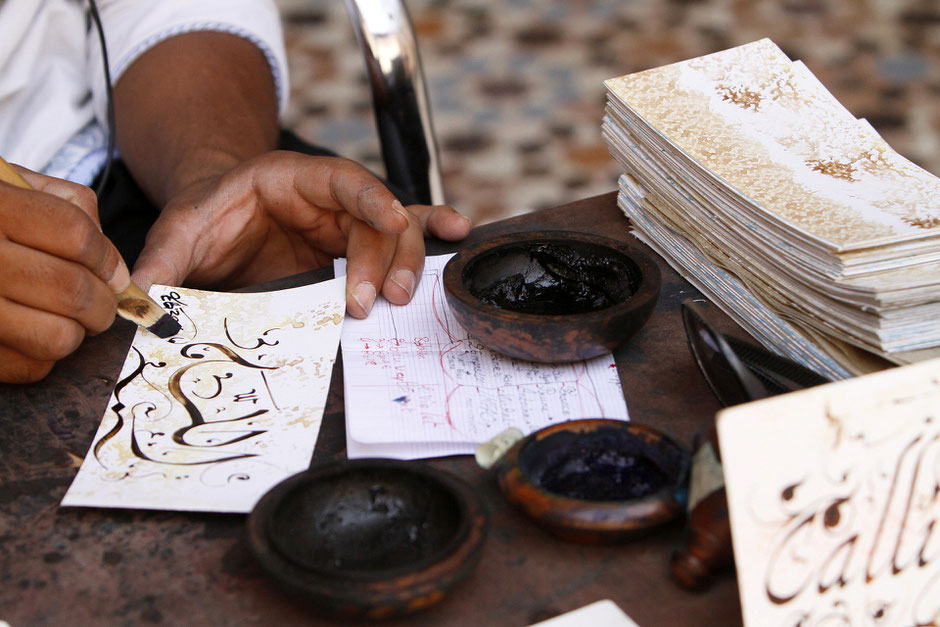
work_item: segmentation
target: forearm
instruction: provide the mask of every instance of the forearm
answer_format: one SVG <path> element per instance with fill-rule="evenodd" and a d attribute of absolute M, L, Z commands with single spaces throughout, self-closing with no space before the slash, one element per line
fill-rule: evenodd
<path fill-rule="evenodd" d="M 224 172 L 252 157 L 275 148 L 278 134 L 276 96 L 269 65 L 260 50 L 249 41 L 230 34 L 213 32 L 196 32 L 176 36 L 158 44 L 141 56 L 124 72 L 114 88 L 116 138 L 123 159 L 141 186 L 158 206 L 192 183 Z"/>

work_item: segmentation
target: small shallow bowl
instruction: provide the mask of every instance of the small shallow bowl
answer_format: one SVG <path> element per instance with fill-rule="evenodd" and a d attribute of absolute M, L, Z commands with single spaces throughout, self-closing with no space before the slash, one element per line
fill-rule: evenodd
<path fill-rule="evenodd" d="M 538 524 L 559 538 L 574 542 L 597 544 L 620 542 L 638 537 L 684 514 L 690 458 L 689 450 L 667 435 L 651 427 L 637 423 L 610 419 L 583 419 L 556 424 L 537 431 L 516 442 L 491 466 L 503 495 Z"/>
<path fill-rule="evenodd" d="M 659 294 L 661 279 L 657 264 L 634 244 L 595 235 L 565 231 L 541 231 L 504 235 L 473 245 L 459 252 L 444 266 L 443 281 L 446 297 L 458 322 L 488 348 L 515 358 L 539 362 L 566 362 L 591 358 L 612 350 L 642 327 L 652 312 Z"/>
<path fill-rule="evenodd" d="M 400 616 L 429 606 L 441 599 L 449 589 L 464 579 L 478 563 L 488 526 L 488 515 L 478 493 L 467 483 L 454 476 L 419 463 L 375 459 L 333 463 L 314 468 L 284 480 L 261 498 L 248 518 L 248 535 L 251 548 L 264 573 L 288 592 L 311 603 L 317 610 L 344 618 L 386 618 Z"/>

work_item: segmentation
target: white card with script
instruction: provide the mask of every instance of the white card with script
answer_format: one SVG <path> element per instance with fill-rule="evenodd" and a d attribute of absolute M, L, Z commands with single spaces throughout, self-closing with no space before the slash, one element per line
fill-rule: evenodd
<path fill-rule="evenodd" d="M 181 323 L 181 333 L 167 341 L 139 328 L 95 438 L 77 476 L 63 500 L 62 505 L 248 513 L 260 497 L 280 480 L 308 468 L 317 438 L 341 334 L 345 308 L 345 282 L 342 278 L 293 289 L 260 293 L 218 293 L 154 285 L 149 293 Z"/>
<path fill-rule="evenodd" d="M 940 625 L 940 360 L 932 360 L 719 411 L 717 420 L 743 614 L 747 625 L 761 627 L 781 625 Z"/>

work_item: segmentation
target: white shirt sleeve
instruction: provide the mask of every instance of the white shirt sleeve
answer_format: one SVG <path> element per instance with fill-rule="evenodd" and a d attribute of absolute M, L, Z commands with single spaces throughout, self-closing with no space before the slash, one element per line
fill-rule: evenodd
<path fill-rule="evenodd" d="M 281 113 L 285 110 L 289 94 L 288 69 L 280 16 L 272 0 L 98 0 L 98 6 L 106 41 L 112 84 L 116 81 L 132 62 L 145 51 L 161 41 L 182 33 L 200 31 L 219 31 L 241 36 L 255 44 L 264 54 L 271 68 Z M 88 36 L 89 61 L 87 65 L 88 81 L 91 86 L 95 112 L 101 122 L 106 125 L 106 95 L 104 78 L 103 59 L 96 29 L 90 28 Z"/>

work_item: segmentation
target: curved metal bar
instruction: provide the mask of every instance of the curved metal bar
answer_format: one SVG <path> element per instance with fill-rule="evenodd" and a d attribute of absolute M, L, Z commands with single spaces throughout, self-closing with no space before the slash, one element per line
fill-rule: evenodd
<path fill-rule="evenodd" d="M 376 120 L 388 181 L 413 196 L 414 201 L 426 204 L 441 204 L 445 202 L 436 141 L 431 121 L 425 82 L 411 20 L 402 0 L 345 0 L 366 64 L 372 90 Z"/>

